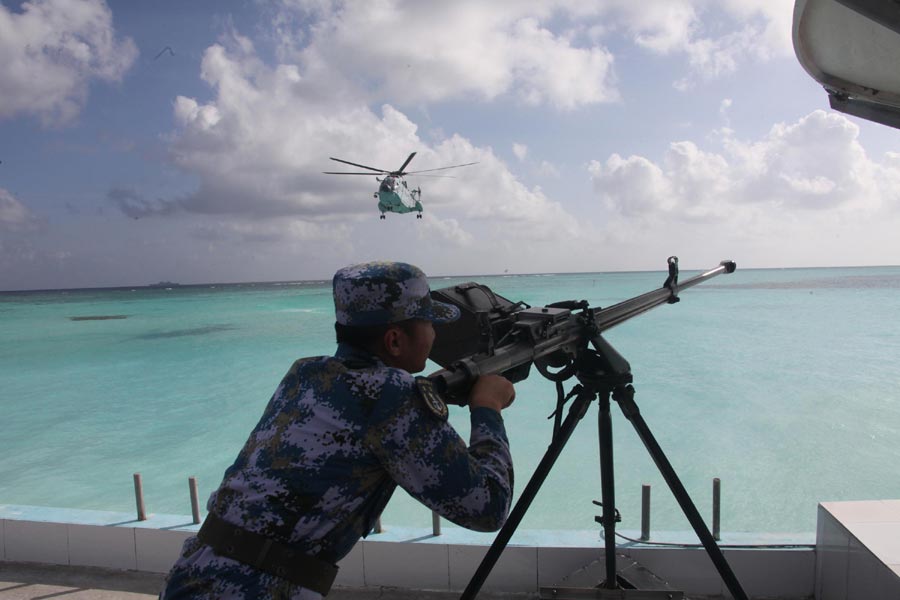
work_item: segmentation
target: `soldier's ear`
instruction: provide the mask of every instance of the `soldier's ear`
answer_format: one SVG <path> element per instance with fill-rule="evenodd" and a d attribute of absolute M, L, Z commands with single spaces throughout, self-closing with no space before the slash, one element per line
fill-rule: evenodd
<path fill-rule="evenodd" d="M 403 331 L 398 327 L 388 327 L 382 338 L 383 346 L 388 355 L 392 357 L 400 356 L 403 351 Z"/>

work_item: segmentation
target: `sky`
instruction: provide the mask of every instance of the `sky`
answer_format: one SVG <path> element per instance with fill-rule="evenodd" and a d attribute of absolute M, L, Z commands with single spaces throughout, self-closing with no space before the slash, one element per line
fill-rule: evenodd
<path fill-rule="evenodd" d="M 379 0 L 348 2 L 333 0 L 1 0 L 0 5 L 0 268 L 0 290 L 133 286 L 171 280 L 182 284 L 327 279 L 341 266 L 372 260 L 401 260 L 421 266 L 429 275 L 665 270 L 668 255 L 680 256 L 682 269 L 706 269 L 728 258 L 747 268 L 900 264 L 900 131 L 830 111 L 825 91 L 799 66 L 791 44 L 793 3 L 786 0 L 456 0 Z M 329 156 L 393 171 L 414 151 L 410 171 L 473 162 L 440 178 L 407 177 L 421 192 L 424 215 L 390 214 L 382 221 L 374 197 L 376 178 L 323 175 L 343 168 Z"/>

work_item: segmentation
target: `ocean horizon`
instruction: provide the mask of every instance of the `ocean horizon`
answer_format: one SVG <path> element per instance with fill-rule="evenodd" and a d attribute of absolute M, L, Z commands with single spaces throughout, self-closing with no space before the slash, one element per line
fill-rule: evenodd
<path fill-rule="evenodd" d="M 140 284 L 53 288 L 0 289 L 0 294 L 20 294 L 50 292 L 76 292 L 105 290 L 110 291 L 117 291 L 150 288 L 225 286 L 298 285 L 331 284 L 331 277 L 318 279 L 278 280 L 189 282 L 185 283 L 165 280 Z M 427 275 L 431 282 L 449 279 L 459 279 L 508 277 L 588 275 L 658 273 L 665 277 L 666 273 L 659 269 L 637 269 L 637 270 L 549 272 L 460 274 L 449 275 L 445 274 Z M 743 267 L 738 264 L 740 271 L 780 271 L 803 270 L 855 269 L 885 268 L 900 267 L 900 264 L 827 266 L 750 267 Z M 709 269 L 686 269 L 682 271 L 681 280 L 704 271 Z"/>

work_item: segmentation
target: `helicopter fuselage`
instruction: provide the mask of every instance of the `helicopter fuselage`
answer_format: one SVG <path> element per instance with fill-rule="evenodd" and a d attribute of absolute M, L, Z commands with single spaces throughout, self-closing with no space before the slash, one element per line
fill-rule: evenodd
<path fill-rule="evenodd" d="M 421 189 L 410 189 L 405 181 L 400 177 L 392 176 L 385 176 L 380 182 L 379 190 L 375 195 L 378 199 L 378 207 L 382 214 L 383 219 L 386 212 L 403 213 L 415 212 L 422 213 L 423 209 L 420 199 Z"/>

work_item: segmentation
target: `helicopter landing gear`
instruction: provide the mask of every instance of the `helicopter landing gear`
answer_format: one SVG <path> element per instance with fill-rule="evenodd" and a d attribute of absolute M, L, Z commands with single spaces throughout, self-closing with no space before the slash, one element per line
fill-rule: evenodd
<path fill-rule="evenodd" d="M 419 212 L 416 216 L 417 219 L 422 219 L 422 214 L 420 213 Z"/>
<path fill-rule="evenodd" d="M 381 220 L 385 220 L 386 218 L 384 214 L 381 214 L 380 217 Z"/>

